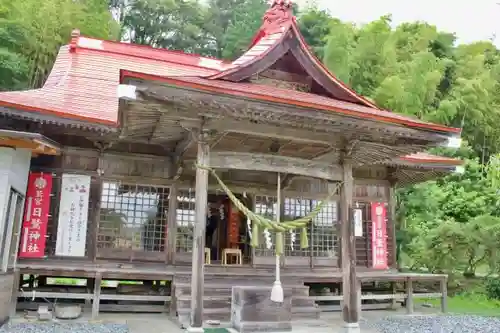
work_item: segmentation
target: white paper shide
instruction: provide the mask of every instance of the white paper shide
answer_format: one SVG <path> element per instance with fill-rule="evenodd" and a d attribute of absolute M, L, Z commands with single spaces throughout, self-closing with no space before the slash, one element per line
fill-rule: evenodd
<path fill-rule="evenodd" d="M 362 210 L 360 209 L 354 209 L 353 216 L 354 214 L 354 229 L 355 237 L 362 237 L 363 235 L 363 229 Z"/>
<path fill-rule="evenodd" d="M 85 256 L 86 240 L 88 215 L 90 184 L 91 180 L 90 176 L 70 174 L 63 174 L 62 179 L 57 235 L 56 248 L 56 256 L 65 256 L 80 257 Z"/>

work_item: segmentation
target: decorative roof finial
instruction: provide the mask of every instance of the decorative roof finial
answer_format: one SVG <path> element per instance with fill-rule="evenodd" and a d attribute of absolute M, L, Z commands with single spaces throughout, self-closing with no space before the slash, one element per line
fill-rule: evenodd
<path fill-rule="evenodd" d="M 71 40 L 69 46 L 70 52 L 74 52 L 76 49 L 78 42 L 78 40 L 80 36 L 80 30 L 76 29 L 74 29 L 71 34 Z"/>
<path fill-rule="evenodd" d="M 292 7 L 293 5 L 293 4 L 292 0 L 272 0 L 271 3 L 271 7 L 276 6 L 274 5 L 279 5 L 288 7 Z"/>
<path fill-rule="evenodd" d="M 261 28 L 261 31 L 268 35 L 282 31 L 292 22 L 293 18 L 293 11 L 292 13 L 293 4 L 292 0 L 271 0 L 270 4 L 270 8 L 265 12 L 263 19 L 263 24 Z"/>

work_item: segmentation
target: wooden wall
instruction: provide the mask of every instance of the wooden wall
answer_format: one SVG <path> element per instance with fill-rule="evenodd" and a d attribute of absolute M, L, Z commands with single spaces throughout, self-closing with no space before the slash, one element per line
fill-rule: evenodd
<path fill-rule="evenodd" d="M 97 226 L 99 222 L 100 194 L 102 181 L 113 180 L 131 184 L 145 184 L 161 186 L 168 186 L 172 184 L 171 173 L 171 162 L 169 158 L 136 154 L 125 154 L 109 152 L 101 153 L 95 150 L 72 148 L 67 148 L 61 156 L 38 161 L 32 165 L 41 171 L 53 171 L 59 176 L 64 172 L 88 174 L 92 176 L 92 187 L 87 246 L 87 256 L 91 261 L 103 256 L 97 252 Z M 387 169 L 381 166 L 370 168 L 355 169 L 354 202 L 358 202 L 363 210 L 363 219 L 364 225 L 363 236 L 356 239 L 357 260 L 358 266 L 371 268 L 372 264 L 370 202 L 389 202 L 389 182 L 383 179 L 387 177 Z M 312 178 L 297 177 L 290 183 L 290 187 L 284 190 L 287 197 L 308 197 L 322 200 L 332 189 L 333 184 L 318 180 L 311 181 Z M 242 185 L 244 181 L 256 182 L 250 176 L 256 172 L 236 170 L 229 172 L 220 171 L 221 176 L 228 177 L 233 181 L 238 180 Z M 393 242 L 393 222 L 388 208 L 387 216 L 388 220 L 387 228 L 389 264 L 393 263 L 395 256 Z M 153 259 L 150 253 L 144 252 L 144 256 L 134 256 L 134 260 Z M 157 257 L 154 261 L 165 261 L 165 255 L 158 253 L 154 253 Z M 294 262 L 301 259 L 292 257 L 288 262 L 292 267 Z M 176 263 L 182 262 L 182 254 L 177 253 Z M 241 190 L 231 184 L 231 188 L 236 191 Z M 263 177 L 267 173 L 258 173 L 258 177 Z M 113 258 L 118 259 L 114 256 L 104 256 L 109 259 Z M 274 265 L 274 258 L 268 262 Z M 191 260 L 190 253 L 186 259 Z M 124 259 L 130 259 L 128 254 Z M 53 230 L 58 226 L 52 225 Z M 53 211 L 56 217 L 57 210 Z M 339 200 L 336 195 L 334 200 Z"/>

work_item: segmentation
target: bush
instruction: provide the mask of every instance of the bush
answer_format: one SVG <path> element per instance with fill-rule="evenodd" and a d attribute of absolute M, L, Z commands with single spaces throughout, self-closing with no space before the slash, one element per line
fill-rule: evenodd
<path fill-rule="evenodd" d="M 491 278 L 486 281 L 485 288 L 488 298 L 500 300 L 500 279 L 496 278 Z"/>

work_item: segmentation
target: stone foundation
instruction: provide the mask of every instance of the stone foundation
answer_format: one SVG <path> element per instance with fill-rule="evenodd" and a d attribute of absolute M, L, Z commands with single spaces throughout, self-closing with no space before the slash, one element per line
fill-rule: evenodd
<path fill-rule="evenodd" d="M 291 323 L 292 315 L 292 289 L 284 288 L 284 303 L 275 303 L 270 300 L 271 291 L 272 287 L 254 286 L 232 286 L 232 293 L 231 318 L 231 326 L 241 333 L 262 332 L 284 332 L 291 331 L 292 327 Z"/>

